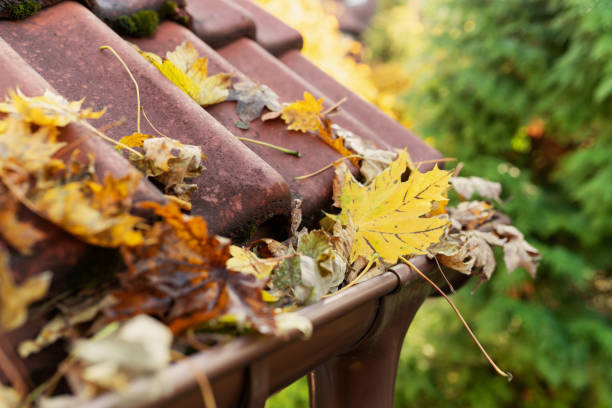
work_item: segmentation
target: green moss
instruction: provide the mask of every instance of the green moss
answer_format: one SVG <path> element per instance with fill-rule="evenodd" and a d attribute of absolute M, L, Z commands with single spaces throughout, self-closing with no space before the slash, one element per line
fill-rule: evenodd
<path fill-rule="evenodd" d="M 8 8 L 8 15 L 9 19 L 15 20 L 19 20 L 24 19 L 36 13 L 41 9 L 41 5 L 38 1 L 34 0 L 27 0 L 22 2 L 9 5 Z"/>
<path fill-rule="evenodd" d="M 161 19 L 165 19 L 175 21 L 186 26 L 189 22 L 189 15 L 182 9 L 179 6 L 175 1 L 166 1 L 162 6 L 159 11 L 159 15 Z"/>
<path fill-rule="evenodd" d="M 150 10 L 142 10 L 130 15 L 120 16 L 113 22 L 113 26 L 120 34 L 132 37 L 146 37 L 152 35 L 156 31 L 159 21 L 159 17 L 156 11 Z"/>

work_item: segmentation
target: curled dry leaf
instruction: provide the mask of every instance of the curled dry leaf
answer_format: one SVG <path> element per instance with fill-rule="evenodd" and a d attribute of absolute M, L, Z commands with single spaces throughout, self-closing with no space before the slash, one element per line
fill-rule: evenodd
<path fill-rule="evenodd" d="M 455 191 L 462 197 L 468 201 L 476 192 L 483 198 L 494 200 L 499 202 L 502 188 L 500 183 L 494 182 L 478 177 L 473 176 L 471 177 L 453 177 L 450 181 Z"/>
<path fill-rule="evenodd" d="M 495 211 L 489 203 L 478 201 L 470 201 L 468 202 L 461 202 L 456 208 L 448 210 L 451 220 L 457 225 L 459 229 L 472 230 L 490 220 L 494 216 Z"/>
<path fill-rule="evenodd" d="M 27 122 L 42 126 L 54 126 L 63 127 L 70 123 L 89 118 L 94 119 L 100 118 L 104 114 L 105 110 L 95 112 L 90 109 L 82 109 L 83 100 L 70 102 L 61 96 L 53 92 L 46 90 L 42 96 L 30 97 L 25 96 L 18 88 L 17 91 L 9 91 L 9 97 L 2 103 L 0 103 L 0 112 L 11 113 L 9 114 L 17 115 Z"/>
<path fill-rule="evenodd" d="M 312 95 L 307 92 L 304 92 L 304 100 L 299 100 L 287 105 L 283 108 L 281 117 L 288 125 L 287 129 L 304 132 L 311 131 L 317 131 L 321 124 L 321 117 L 323 98 L 316 100 Z"/>
<path fill-rule="evenodd" d="M 251 251 L 231 244 L 230 249 L 231 258 L 227 260 L 226 265 L 227 269 L 253 275 L 259 278 L 267 278 L 275 267 L 284 259 L 280 258 L 259 258 Z"/>
<path fill-rule="evenodd" d="M 272 310 L 262 300 L 262 289 L 265 283 L 252 275 L 226 269 L 226 263 L 230 256 L 230 246 L 227 239 L 208 234 L 206 223 L 202 218 L 183 215 L 178 207 L 171 203 L 165 206 L 154 203 L 146 203 L 142 207 L 153 209 L 163 220 L 154 224 L 148 232 L 143 245 L 122 249 L 127 269 L 120 277 L 121 288 L 111 293 L 117 303 L 103 311 L 109 318 L 120 319 L 140 313 L 155 315 L 167 322 L 174 333 L 181 332 L 188 328 L 216 319 L 231 318 L 240 326 L 251 326 L 263 333 L 274 333 L 275 329 Z"/>
<path fill-rule="evenodd" d="M 495 233 L 507 241 L 503 244 L 504 256 L 504 261 L 509 273 L 520 266 L 524 267 L 534 279 L 535 278 L 538 262 L 540 258 L 540 254 L 538 250 L 525 241 L 524 236 L 518 229 L 510 225 L 497 224 L 494 228 Z"/>
<path fill-rule="evenodd" d="M 402 175 L 407 169 L 407 152 L 401 152 L 396 160 L 385 170 L 376 177 L 368 187 L 364 186 L 355 181 L 350 173 L 345 174 L 345 183 L 340 198 L 341 212 L 337 217 L 343 225 L 347 225 L 350 219 L 355 225 L 355 236 L 349 261 L 353 262 L 360 256 L 370 258 L 377 254 L 388 263 L 397 263 L 398 256 L 428 253 L 426 248 L 439 240 L 448 224 L 448 220 L 443 217 L 428 218 L 423 216 L 431 211 L 433 202 L 444 200 L 449 184 L 450 173 L 437 168 L 425 173 L 413 171 L 406 182 L 401 182 Z"/>
<path fill-rule="evenodd" d="M 229 92 L 228 100 L 233 101 L 237 101 L 236 111 L 241 121 L 247 124 L 261 116 L 264 106 L 271 112 L 280 112 L 282 108 L 279 101 L 279 96 L 271 89 L 267 86 L 262 84 L 257 84 L 253 82 L 241 82 L 233 85 Z"/>
<path fill-rule="evenodd" d="M 341 139 L 345 148 L 352 153 L 362 156 L 359 167 L 361 175 L 364 177 L 364 184 L 368 184 L 379 174 L 390 165 L 391 162 L 397 158 L 397 152 L 386 150 L 376 148 L 372 143 L 363 139 L 352 132 L 336 124 L 332 124 L 331 129 L 335 139 Z M 412 162 L 408 158 L 408 163 Z"/>
<path fill-rule="evenodd" d="M 185 201 L 190 202 L 190 192 L 198 187 L 194 184 L 184 183 L 184 179 L 200 176 L 205 168 L 202 163 L 203 154 L 200 146 L 185 145 L 174 139 L 163 137 L 152 137 L 142 140 L 143 156 L 141 157 L 132 154 L 128 157 L 132 163 L 147 176 L 151 176 L 164 185 L 166 193 L 174 195 Z"/>
<path fill-rule="evenodd" d="M 230 86 L 232 74 L 224 73 L 208 76 L 208 59 L 205 57 L 200 57 L 196 49 L 189 42 L 184 41 L 171 52 L 167 52 L 165 60 L 153 53 L 142 51 L 135 47 L 140 54 L 151 63 L 165 76 L 193 99 L 200 105 L 204 107 L 222 102 L 228 98 L 229 94 L 228 87 Z"/>
<path fill-rule="evenodd" d="M 12 330 L 21 326 L 27 320 L 27 308 L 32 303 L 42 299 L 46 294 L 52 279 L 51 272 L 43 272 L 35 276 L 28 279 L 20 285 L 16 285 L 13 279 L 12 274 L 9 268 L 9 261 L 8 254 L 4 248 L 0 247 L 0 330 Z"/>

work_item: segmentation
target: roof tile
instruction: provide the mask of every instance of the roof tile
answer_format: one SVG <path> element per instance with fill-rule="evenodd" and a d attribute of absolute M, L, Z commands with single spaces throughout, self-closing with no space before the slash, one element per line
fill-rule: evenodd
<path fill-rule="evenodd" d="M 249 0 L 233 0 L 240 6 L 249 12 L 253 17 L 256 27 L 256 41 L 273 55 L 278 56 L 290 50 L 301 50 L 303 46 L 303 40 L 301 34 L 253 3 Z"/>
<path fill-rule="evenodd" d="M 256 34 L 255 24 L 250 13 L 238 5 L 234 1 L 224 0 L 187 0 L 186 11 L 191 15 L 192 19 L 191 28 L 197 35 L 211 47 L 216 48 L 226 45 L 243 36 L 254 39 Z"/>
<path fill-rule="evenodd" d="M 107 131 L 108 135 L 116 139 L 136 131 L 136 99 L 133 85 L 128 75 L 111 53 L 98 50 L 101 45 L 111 45 L 125 61 L 140 85 L 142 104 L 149 118 L 160 131 L 185 143 L 201 145 L 208 159 L 206 173 L 194 181 L 199 187 L 192 195 L 193 213 L 205 217 L 212 231 L 229 235 L 239 233 L 247 226 L 261 223 L 275 215 L 287 214 L 290 208 L 290 197 L 288 188 L 282 177 L 267 164 L 237 140 L 221 125 L 142 57 L 128 44 L 84 7 L 74 2 L 66 2 L 43 11 L 39 14 L 21 22 L 0 21 L 0 35 L 57 90 L 69 99 L 78 99 L 86 95 L 88 101 L 98 107 L 107 106 L 106 118 L 113 120 L 125 119 L 125 123 Z M 153 132 L 144 123 L 143 132 Z M 54 34 L 41 35 L 41 31 Z"/>

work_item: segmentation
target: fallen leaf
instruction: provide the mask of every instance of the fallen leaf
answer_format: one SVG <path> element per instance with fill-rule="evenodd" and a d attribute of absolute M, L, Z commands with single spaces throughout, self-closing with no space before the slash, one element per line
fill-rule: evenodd
<path fill-rule="evenodd" d="M 347 265 L 344 259 L 334 250 L 330 236 L 321 230 L 314 230 L 307 233 L 301 234 L 298 239 L 297 250 L 298 254 L 308 256 L 315 260 L 319 272 L 327 287 L 326 293 L 330 290 L 334 290 L 341 284 L 344 279 Z"/>
<path fill-rule="evenodd" d="M 280 335 L 286 334 L 293 330 L 297 330 L 302 333 L 304 339 L 307 339 L 311 337 L 313 330 L 313 326 L 311 321 L 306 317 L 294 312 L 283 312 L 275 315 L 275 322 L 278 328 L 278 331 Z"/>
<path fill-rule="evenodd" d="M 109 318 L 120 319 L 140 313 L 156 315 L 169 325 L 174 333 L 181 332 L 190 327 L 216 319 L 232 317 L 239 327 L 251 326 L 263 333 L 274 333 L 275 329 L 272 312 L 262 299 L 262 289 L 266 284 L 252 275 L 226 269 L 226 263 L 230 256 L 230 246 L 227 239 L 208 234 L 206 223 L 202 218 L 183 215 L 177 205 L 171 203 L 165 206 L 154 203 L 148 203 L 141 206 L 154 210 L 163 220 L 154 224 L 148 232 L 143 245 L 121 249 L 128 270 L 120 276 L 121 289 L 111 293 L 118 303 L 103 311 Z"/>
<path fill-rule="evenodd" d="M 280 112 L 282 108 L 279 102 L 279 96 L 271 89 L 267 86 L 262 84 L 257 84 L 253 82 L 241 82 L 233 85 L 229 92 L 228 101 L 237 101 L 236 111 L 241 121 L 247 124 L 261 116 L 264 107 L 273 112 Z"/>
<path fill-rule="evenodd" d="M 502 188 L 500 183 L 494 182 L 478 177 L 471 176 L 473 177 L 452 177 L 450 182 L 457 193 L 462 197 L 468 201 L 476 192 L 483 198 L 494 200 L 499 202 Z"/>
<path fill-rule="evenodd" d="M 288 125 L 287 129 L 304 132 L 311 131 L 316 131 L 319 129 L 322 109 L 323 98 L 316 100 L 312 95 L 307 92 L 304 92 L 304 100 L 299 100 L 287 105 L 283 108 L 281 117 Z"/>
<path fill-rule="evenodd" d="M 400 181 L 407 168 L 407 152 L 401 152 L 388 168 L 378 175 L 368 187 L 364 186 L 355 181 L 350 173 L 346 174 L 340 202 L 342 211 L 337 218 L 346 226 L 351 219 L 355 227 L 355 236 L 349 261 L 353 262 L 359 256 L 370 258 L 376 254 L 389 263 L 397 263 L 398 256 L 407 255 L 425 254 L 431 244 L 438 241 L 448 224 L 448 220 L 443 217 L 428 218 L 422 217 L 431 210 L 433 202 L 445 199 L 450 173 L 437 168 L 425 173 L 413 171 L 406 182 Z"/>
<path fill-rule="evenodd" d="M 321 117 L 318 121 L 318 134 L 321 139 L 327 144 L 343 156 L 345 157 L 352 156 L 354 152 L 352 152 L 345 147 L 343 139 L 339 137 L 335 137 L 331 129 L 332 123 L 328 118 Z M 355 157 L 351 157 L 349 160 L 356 166 L 359 166 L 359 159 Z"/>
<path fill-rule="evenodd" d="M 135 132 L 128 136 L 123 137 L 118 141 L 123 145 L 134 148 L 138 148 L 142 147 L 145 140 L 155 137 L 154 136 Z M 120 145 L 116 145 L 116 149 L 121 150 L 125 148 Z"/>
<path fill-rule="evenodd" d="M 502 247 L 504 251 L 504 259 L 508 272 L 511 272 L 520 266 L 524 267 L 534 279 L 535 278 L 538 265 L 537 261 L 541 258 L 538 250 L 525 241 L 524 236 L 518 229 L 510 225 L 497 224 L 494 228 L 495 233 L 506 240 Z"/>
<path fill-rule="evenodd" d="M 438 247 L 433 247 L 429 249 L 436 254 L 438 259 L 443 265 L 460 272 L 469 275 L 479 275 L 481 280 L 489 280 L 495 268 L 496 264 L 494 254 L 491 247 L 481 234 L 476 231 L 469 231 L 453 234 L 449 234 Z"/>
<path fill-rule="evenodd" d="M 90 109 L 81 109 L 84 100 L 69 102 L 61 96 L 47 89 L 42 96 L 32 97 L 26 97 L 18 88 L 17 91 L 9 91 L 9 97 L 2 103 L 0 103 L 0 112 L 8 113 L 19 116 L 27 122 L 42 126 L 55 126 L 62 127 L 72 122 L 78 121 L 86 118 L 95 119 L 99 118 L 104 114 L 105 110 L 95 112 Z"/>
<path fill-rule="evenodd" d="M 28 255 L 32 253 L 32 248 L 39 242 L 46 237 L 45 233 L 36 228 L 31 224 L 19 220 L 18 214 L 18 202 L 0 183 L 0 236 L 13 248 L 23 254 Z"/>
<path fill-rule="evenodd" d="M 483 224 L 489 220 L 494 216 L 495 212 L 491 205 L 488 203 L 480 201 L 471 201 L 467 202 L 461 202 L 455 209 L 449 209 L 449 214 L 452 221 L 458 223 L 460 229 L 472 230 Z"/>
<path fill-rule="evenodd" d="M 165 137 L 143 139 L 143 148 L 144 156 L 140 157 L 132 154 L 129 157 L 131 163 L 147 176 L 153 177 L 159 182 L 165 186 L 165 192 L 176 196 L 188 202 L 190 201 L 190 192 L 198 187 L 194 184 L 189 184 L 184 182 L 184 178 L 190 178 L 200 176 L 205 168 L 202 163 L 202 149 L 198 146 L 182 144 L 177 140 Z"/>
<path fill-rule="evenodd" d="M 17 408 L 21 406 L 21 398 L 19 394 L 14 388 L 10 387 L 0 384 L 0 406 L 4 408 Z"/>
<path fill-rule="evenodd" d="M 0 248 L 0 329 L 9 331 L 19 327 L 27 320 L 27 308 L 32 303 L 42 299 L 46 294 L 51 282 L 52 274 L 48 271 L 40 273 L 28 279 L 20 285 L 15 285 L 9 266 L 9 254 L 2 248 Z"/>
<path fill-rule="evenodd" d="M 226 265 L 227 269 L 253 275 L 259 278 L 267 278 L 275 267 L 283 260 L 280 258 L 259 258 L 251 251 L 231 244 L 230 249 L 231 258 L 227 260 Z"/>
<path fill-rule="evenodd" d="M 228 87 L 230 86 L 232 74 L 224 73 L 208 76 L 208 59 L 205 57 L 200 57 L 196 49 L 188 41 L 184 41 L 172 51 L 166 54 L 165 61 L 153 53 L 140 51 L 137 47 L 135 48 L 165 76 L 186 93 L 200 105 L 204 107 L 222 102 L 229 96 L 229 92 Z"/>

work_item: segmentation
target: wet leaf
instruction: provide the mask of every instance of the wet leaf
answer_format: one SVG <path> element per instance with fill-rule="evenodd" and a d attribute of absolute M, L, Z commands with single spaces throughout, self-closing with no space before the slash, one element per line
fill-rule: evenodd
<path fill-rule="evenodd" d="M 445 199 L 450 173 L 437 168 L 425 173 L 413 171 L 406 182 L 401 181 L 402 174 L 407 170 L 407 154 L 403 151 L 390 166 L 376 177 L 368 187 L 364 186 L 355 181 L 350 173 L 346 174 L 340 202 L 342 211 L 338 217 L 344 226 L 354 222 L 355 234 L 350 260 L 351 264 L 359 256 L 370 258 L 377 254 L 389 263 L 396 263 L 399 256 L 408 255 L 425 254 L 430 244 L 438 242 L 449 221 L 443 217 L 428 218 L 423 216 L 432 210 L 432 203 Z"/>
<path fill-rule="evenodd" d="M 253 327 L 263 333 L 273 333 L 275 329 L 272 311 L 262 299 L 262 289 L 265 283 L 254 276 L 226 269 L 226 263 L 230 256 L 230 246 L 227 239 L 208 234 L 206 223 L 202 218 L 183 215 L 176 204 L 161 205 L 154 203 L 148 203 L 142 207 L 153 209 L 163 220 L 154 224 L 148 232 L 143 245 L 131 248 L 123 247 L 123 254 L 128 270 L 120 276 L 121 288 L 111 294 L 118 302 L 104 311 L 109 318 L 120 319 L 142 313 L 156 315 L 169 325 L 175 334 L 186 329 L 212 320 L 230 316 L 241 327 Z"/>
<path fill-rule="evenodd" d="M 27 320 L 27 308 L 32 303 L 42 299 L 46 294 L 52 279 L 51 272 L 46 271 L 28 279 L 20 285 L 15 285 L 9 266 L 8 252 L 0 247 L 0 329 L 5 330 L 12 330 L 21 326 Z"/>
<path fill-rule="evenodd" d="M 84 100 L 69 102 L 61 96 L 47 89 L 42 96 L 30 97 L 25 96 L 18 88 L 17 91 L 9 91 L 9 97 L 2 103 L 0 103 L 0 112 L 8 113 L 19 116 L 27 122 L 42 126 L 57 126 L 61 127 L 73 122 L 88 118 L 95 119 L 100 117 L 104 114 L 105 110 L 95 112 L 90 109 L 81 109 Z"/>
<path fill-rule="evenodd" d="M 279 100 L 279 96 L 271 89 L 267 86 L 262 84 L 257 84 L 253 82 L 241 82 L 233 85 L 229 92 L 228 100 L 233 101 L 237 101 L 236 111 L 241 121 L 247 124 L 261 116 L 264 107 L 273 112 L 280 112 L 282 109 Z"/>
<path fill-rule="evenodd" d="M 300 100 L 287 105 L 282 110 L 281 118 L 289 125 L 286 129 L 293 130 L 304 132 L 311 131 L 316 131 L 319 129 L 322 109 L 323 98 L 316 100 L 312 95 L 307 92 L 304 92 L 304 100 Z"/>

